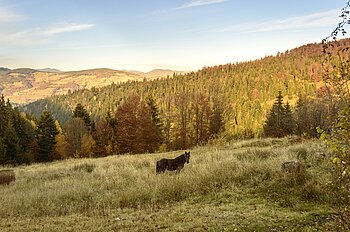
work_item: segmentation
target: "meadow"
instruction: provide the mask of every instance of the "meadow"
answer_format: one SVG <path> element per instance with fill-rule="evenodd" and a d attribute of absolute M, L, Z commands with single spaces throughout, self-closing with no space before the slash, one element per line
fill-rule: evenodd
<path fill-rule="evenodd" d="M 301 140 L 295 137 L 278 139 L 255 139 L 226 143 L 222 145 L 209 145 L 191 149 L 191 160 L 178 175 L 171 172 L 159 175 L 155 173 L 155 162 L 163 157 L 174 158 L 185 151 L 152 154 L 112 156 L 94 159 L 74 159 L 15 167 L 16 181 L 8 185 L 0 185 L 0 231 L 178 231 L 333 231 L 337 231 L 335 226 L 336 206 L 330 183 L 331 179 L 328 155 L 325 149 L 318 140 Z M 311 166 L 307 171 L 299 174 L 283 173 L 280 165 L 287 160 L 298 160 Z"/>

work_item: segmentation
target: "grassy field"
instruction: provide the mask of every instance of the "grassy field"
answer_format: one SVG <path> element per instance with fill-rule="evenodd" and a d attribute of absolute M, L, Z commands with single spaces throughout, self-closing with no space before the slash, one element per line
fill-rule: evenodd
<path fill-rule="evenodd" d="M 160 175 L 155 175 L 155 162 L 164 157 L 171 158 L 180 155 L 183 151 L 156 154 L 113 156 L 96 159 L 74 159 L 44 164 L 36 164 L 28 166 L 21 166 L 14 168 L 18 180 L 8 185 L 0 186 L 0 231 L 160 231 L 330 231 L 335 230 L 333 198 L 329 186 L 330 178 L 328 163 L 325 152 L 318 141 L 305 141 L 301 142 L 294 138 L 281 139 L 256 139 L 229 143 L 225 145 L 199 147 L 191 150 L 191 159 L 178 176 L 170 172 Z M 312 166 L 306 172 L 299 175 L 282 173 L 281 168 L 282 161 L 299 160 Z"/>

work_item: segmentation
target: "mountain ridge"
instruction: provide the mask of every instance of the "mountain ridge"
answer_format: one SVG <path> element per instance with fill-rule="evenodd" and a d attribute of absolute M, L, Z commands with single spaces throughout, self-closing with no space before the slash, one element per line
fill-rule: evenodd
<path fill-rule="evenodd" d="M 69 93 L 67 92 L 82 89 L 89 89 L 93 87 L 101 87 L 115 83 L 120 83 L 128 81 L 141 81 L 145 79 L 149 79 L 162 78 L 173 75 L 175 73 L 186 73 L 181 71 L 164 70 L 158 69 L 147 73 L 124 70 L 117 70 L 106 68 L 101 68 L 73 71 L 62 71 L 57 69 L 51 68 L 38 69 L 24 68 L 8 69 L 10 68 L 0 67 L 0 94 L 2 94 L 12 102 L 18 104 L 27 104 L 34 101 L 55 95 Z"/>

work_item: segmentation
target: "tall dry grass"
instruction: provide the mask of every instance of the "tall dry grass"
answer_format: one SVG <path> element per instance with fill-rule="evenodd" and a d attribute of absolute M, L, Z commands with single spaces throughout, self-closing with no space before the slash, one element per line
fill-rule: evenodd
<path fill-rule="evenodd" d="M 258 197 L 262 197 L 278 203 L 282 207 L 296 207 L 300 202 L 322 204 L 332 203 L 327 190 L 327 183 L 330 178 L 327 169 L 327 162 L 324 158 L 322 148 L 317 141 L 308 141 L 301 143 L 296 143 L 285 137 L 284 139 L 270 139 L 233 142 L 225 145 L 200 147 L 191 150 L 191 159 L 178 176 L 170 172 L 160 175 L 155 175 L 155 162 L 163 157 L 172 158 L 184 153 L 180 151 L 167 153 L 136 155 L 113 156 L 96 159 L 72 159 L 50 163 L 15 167 L 16 181 L 8 186 L 0 186 L 0 217 L 40 217 L 79 214 L 88 216 L 93 215 L 101 216 L 119 208 L 155 208 L 164 207 L 172 202 L 203 197 L 209 194 L 240 191 L 244 194 L 254 194 Z M 298 159 L 313 166 L 306 172 L 299 175 L 284 174 L 281 170 L 281 165 L 284 161 Z"/>

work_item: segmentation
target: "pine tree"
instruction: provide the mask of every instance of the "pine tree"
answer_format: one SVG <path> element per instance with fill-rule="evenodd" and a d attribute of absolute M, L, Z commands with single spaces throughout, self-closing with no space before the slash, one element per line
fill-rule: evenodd
<path fill-rule="evenodd" d="M 283 97 L 281 93 L 281 91 L 279 91 L 279 93 L 274 104 L 269 114 L 265 124 L 264 127 L 264 135 L 268 137 L 281 137 L 285 136 L 285 132 L 283 123 L 283 119 L 285 114 L 285 108 L 283 105 Z"/>
<path fill-rule="evenodd" d="M 28 151 L 29 150 L 29 146 L 31 143 L 35 138 L 35 134 L 34 129 L 31 123 L 25 118 L 25 114 L 22 113 L 16 108 L 12 110 L 11 118 L 12 124 L 15 130 L 19 140 L 19 153 L 24 153 Z M 22 162 L 19 159 L 18 162 Z"/>
<path fill-rule="evenodd" d="M 290 106 L 289 102 L 287 102 L 285 106 L 284 114 L 282 122 L 282 126 L 284 131 L 284 134 L 287 135 L 295 134 L 296 130 L 296 122 L 294 118 L 293 113 Z"/>
<path fill-rule="evenodd" d="M 151 96 L 150 95 L 147 99 L 147 104 L 150 110 L 152 122 L 155 127 L 156 127 L 160 134 L 162 134 L 163 129 L 162 127 L 162 123 L 159 115 L 159 111 L 158 107 L 155 102 L 154 98 Z"/>
<path fill-rule="evenodd" d="M 37 142 L 39 149 L 39 161 L 42 162 L 52 161 L 53 159 L 54 151 L 54 147 L 56 143 L 55 136 L 59 133 L 56 127 L 55 122 L 55 121 L 50 113 L 46 110 L 44 110 L 41 115 L 38 121 L 36 132 L 36 136 Z"/>
<path fill-rule="evenodd" d="M 83 104 L 78 103 L 73 113 L 73 117 L 75 118 L 79 118 L 83 119 L 85 124 L 89 130 L 90 132 L 93 128 L 91 127 L 95 125 L 94 124 L 91 120 L 90 116 L 87 111 L 82 105 Z"/>
<path fill-rule="evenodd" d="M 9 163 L 19 163 L 19 155 L 18 157 L 19 151 L 19 139 L 17 133 L 11 123 L 7 128 L 5 132 L 4 142 L 5 144 L 6 149 L 5 152 L 6 162 Z"/>

